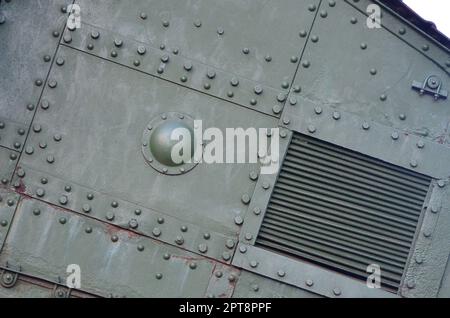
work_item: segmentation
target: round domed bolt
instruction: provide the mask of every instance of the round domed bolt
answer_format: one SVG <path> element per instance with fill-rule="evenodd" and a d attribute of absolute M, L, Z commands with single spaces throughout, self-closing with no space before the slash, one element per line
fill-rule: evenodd
<path fill-rule="evenodd" d="M 164 261 L 165 260 L 169 260 L 171 256 L 169 253 L 165 253 L 163 256 Z"/>
<path fill-rule="evenodd" d="M 334 111 L 332 116 L 334 120 L 339 120 L 341 117 L 340 113 L 336 111 Z"/>
<path fill-rule="evenodd" d="M 255 94 L 259 95 L 263 93 L 263 89 L 262 86 L 258 85 L 257 84 L 254 88 L 254 90 Z"/>
<path fill-rule="evenodd" d="M 241 199 L 242 203 L 247 204 L 249 204 L 251 199 L 249 195 L 247 194 L 243 194 L 245 195 L 242 195 Z"/>
<path fill-rule="evenodd" d="M 250 262 L 250 267 L 255 268 L 258 266 L 258 262 L 254 260 L 253 260 L 251 261 Z"/>
<path fill-rule="evenodd" d="M 115 39 L 114 41 L 114 45 L 117 47 L 121 47 L 123 45 L 123 41 L 120 39 Z"/>
<path fill-rule="evenodd" d="M 235 86 L 235 87 L 239 85 L 239 80 L 235 77 L 233 77 L 230 82 L 231 86 Z"/>
<path fill-rule="evenodd" d="M 316 10 L 316 5 L 315 4 L 311 4 L 308 6 L 308 10 L 312 12 Z"/>
<path fill-rule="evenodd" d="M 336 296 L 340 296 L 341 294 L 341 290 L 338 288 L 334 288 L 333 290 L 333 294 Z"/>
<path fill-rule="evenodd" d="M 88 193 L 86 197 L 87 197 L 88 200 L 93 200 L 95 196 L 94 195 L 93 193 Z"/>
<path fill-rule="evenodd" d="M 85 232 L 89 234 L 92 233 L 92 227 L 89 226 L 85 228 Z"/>
<path fill-rule="evenodd" d="M 6 22 L 6 18 L 0 11 L 0 25 L 4 24 Z"/>
<path fill-rule="evenodd" d="M 25 173 L 24 169 L 20 168 L 17 170 L 17 176 L 21 178 L 25 177 Z"/>
<path fill-rule="evenodd" d="M 4 129 L 5 127 L 5 123 L 1 121 L 0 122 L 0 129 Z"/>
<path fill-rule="evenodd" d="M 40 86 L 44 83 L 43 82 L 41 79 L 39 79 L 35 81 L 35 85 L 39 87 Z"/>
<path fill-rule="evenodd" d="M 44 177 L 42 178 L 41 179 L 41 183 L 43 184 L 47 184 L 48 183 L 48 179 Z"/>
<path fill-rule="evenodd" d="M 55 142 L 60 142 L 62 140 L 62 136 L 58 134 L 55 134 L 53 138 Z"/>
<path fill-rule="evenodd" d="M 277 273 L 278 276 L 282 278 L 285 277 L 286 274 L 285 273 L 283 270 L 279 270 Z"/>
<path fill-rule="evenodd" d="M 56 60 L 56 64 L 59 66 L 65 65 L 64 64 L 65 62 L 64 58 L 60 57 L 59 56 Z"/>
<path fill-rule="evenodd" d="M 245 234 L 245 238 L 247 241 L 251 241 L 253 239 L 253 235 L 251 233 L 247 233 Z"/>
<path fill-rule="evenodd" d="M 19 142 L 15 142 L 13 145 L 14 148 L 19 149 L 20 148 L 22 144 Z"/>
<path fill-rule="evenodd" d="M 307 279 L 305 283 L 308 287 L 312 287 L 314 284 L 313 280 L 309 279 Z"/>
<path fill-rule="evenodd" d="M 373 69 L 370 69 L 370 74 L 372 75 L 376 75 L 377 74 L 377 70 L 375 68 L 371 68 Z"/>
<path fill-rule="evenodd" d="M 143 245 L 139 244 L 137 247 L 137 250 L 140 252 L 144 251 L 145 247 Z"/>
<path fill-rule="evenodd" d="M 283 124 L 288 125 L 290 124 L 290 119 L 288 117 L 284 117 L 283 120 Z"/>
<path fill-rule="evenodd" d="M 164 72 L 164 67 L 160 66 L 159 66 L 157 70 L 158 75 L 159 74 L 163 74 Z"/>
<path fill-rule="evenodd" d="M 229 250 L 230 249 L 234 248 L 235 244 L 235 243 L 232 239 L 228 239 L 226 242 L 226 246 Z"/>
<path fill-rule="evenodd" d="M 387 99 L 387 95 L 383 94 L 381 95 L 380 96 L 380 100 L 382 101 L 386 101 Z"/>
<path fill-rule="evenodd" d="M 7 201 L 7 205 L 10 207 L 14 206 L 15 202 L 14 200 L 8 199 Z"/>
<path fill-rule="evenodd" d="M 164 50 L 165 48 L 165 44 L 161 44 L 160 46 L 160 50 Z"/>
<path fill-rule="evenodd" d="M 48 100 L 42 100 L 40 105 L 42 109 L 47 110 L 49 108 L 50 104 Z"/>
<path fill-rule="evenodd" d="M 402 27 L 399 29 L 399 34 L 402 35 L 404 35 L 406 33 L 406 29 Z"/>
<path fill-rule="evenodd" d="M 161 280 L 163 278 L 163 274 L 161 273 L 157 273 L 155 276 L 155 277 L 157 280 Z"/>
<path fill-rule="evenodd" d="M 187 76 L 184 75 L 180 77 L 180 81 L 184 83 L 185 81 L 186 83 L 188 79 Z"/>
<path fill-rule="evenodd" d="M 247 247 L 245 245 L 241 245 L 240 247 L 239 245 L 239 249 L 240 253 L 244 254 L 245 253 L 247 252 Z"/>
<path fill-rule="evenodd" d="M 61 34 L 57 31 L 53 31 L 52 34 L 54 37 L 59 37 L 60 35 Z"/>
<path fill-rule="evenodd" d="M 417 147 L 420 149 L 423 149 L 425 146 L 425 142 L 423 140 L 419 140 L 417 143 Z"/>
<path fill-rule="evenodd" d="M 194 270 L 195 269 L 197 268 L 197 264 L 195 262 L 191 262 L 189 265 L 190 268 Z"/>
<path fill-rule="evenodd" d="M 140 55 L 144 55 L 146 52 L 146 47 L 142 46 L 138 46 L 137 51 L 138 54 Z"/>
<path fill-rule="evenodd" d="M 254 292 L 258 292 L 259 290 L 259 286 L 257 284 L 253 284 L 255 285 L 252 285 L 252 289 Z"/>
<path fill-rule="evenodd" d="M 258 207 L 256 207 L 253 209 L 253 213 L 258 216 L 259 215 L 261 214 L 261 209 Z"/>
<path fill-rule="evenodd" d="M 113 221 L 115 217 L 115 214 L 112 212 L 107 212 L 105 218 L 109 221 Z"/>
<path fill-rule="evenodd" d="M 424 230 L 423 232 L 423 236 L 427 238 L 430 238 L 431 236 L 431 232 L 428 230 Z"/>
<path fill-rule="evenodd" d="M 279 114 L 281 111 L 282 110 L 280 105 L 274 105 L 272 108 L 272 112 L 275 114 Z"/>
<path fill-rule="evenodd" d="M 270 62 L 272 61 L 272 57 L 270 55 L 266 55 L 265 57 L 265 61 L 269 63 Z"/>
<path fill-rule="evenodd" d="M 111 203 L 111 207 L 116 208 L 120 205 L 119 204 L 117 201 L 112 201 Z"/>
<path fill-rule="evenodd" d="M 182 226 L 181 226 L 180 230 L 183 232 L 187 232 L 188 231 L 188 227 L 184 225 Z"/>
<path fill-rule="evenodd" d="M 305 68 L 308 68 L 310 66 L 310 62 L 306 60 L 302 62 L 302 66 Z"/>
<path fill-rule="evenodd" d="M 233 91 L 229 91 L 228 90 L 227 95 L 229 98 L 233 98 L 234 96 L 234 95 Z"/>
<path fill-rule="evenodd" d="M 159 217 L 157 220 L 158 224 L 163 224 L 165 220 L 164 219 L 163 217 Z"/>
<path fill-rule="evenodd" d="M 33 127 L 33 132 L 38 133 L 39 133 L 43 130 L 42 129 L 41 125 L 37 124 L 34 124 Z"/>
<path fill-rule="evenodd" d="M 136 219 L 132 219 L 128 222 L 130 223 L 128 224 L 131 229 L 137 229 L 138 227 L 138 221 Z"/>
<path fill-rule="evenodd" d="M 63 36 L 63 41 L 66 43 L 70 43 L 72 42 L 72 38 L 70 34 L 67 34 Z"/>
<path fill-rule="evenodd" d="M 292 97 L 289 98 L 289 102 L 291 106 L 295 106 L 297 104 L 297 100 L 296 98 L 292 96 Z"/>
<path fill-rule="evenodd" d="M 9 157 L 11 161 L 12 160 L 13 161 L 17 159 L 17 154 L 15 153 L 11 153 Z"/>
<path fill-rule="evenodd" d="M 33 214 L 36 216 L 40 215 L 40 211 L 41 213 L 40 209 L 36 208 L 33 210 Z"/>
<path fill-rule="evenodd" d="M 142 210 L 140 209 L 135 209 L 134 214 L 138 216 L 142 214 Z"/>
<path fill-rule="evenodd" d="M 257 100 L 253 98 L 250 100 L 250 104 L 254 106 L 257 104 Z"/>
<path fill-rule="evenodd" d="M 140 14 L 140 18 L 143 20 L 147 19 L 148 16 L 147 15 L 145 12 L 141 12 Z"/>
<path fill-rule="evenodd" d="M 415 262 L 418 264 L 422 264 L 423 262 L 423 258 L 419 255 L 418 254 L 415 258 Z"/>
<path fill-rule="evenodd" d="M 63 205 L 66 205 L 68 202 L 68 197 L 64 195 L 59 198 L 59 203 Z"/>
<path fill-rule="evenodd" d="M 219 35 L 223 35 L 224 33 L 224 29 L 222 27 L 218 27 L 217 30 L 217 34 Z"/>
<path fill-rule="evenodd" d="M 243 54 L 247 54 L 246 55 L 250 53 L 250 49 L 248 48 L 243 48 L 242 50 Z"/>
<path fill-rule="evenodd" d="M 185 70 L 189 72 L 190 71 L 192 70 L 193 66 L 191 62 L 187 61 L 188 62 L 185 62 L 183 67 L 184 67 Z"/>
<path fill-rule="evenodd" d="M 302 30 L 299 32 L 299 36 L 303 38 L 305 38 L 307 35 L 307 31 L 306 30 Z"/>
<path fill-rule="evenodd" d="M 258 179 L 258 175 L 256 171 L 251 171 L 249 175 L 249 178 L 254 181 L 256 181 Z"/>
<path fill-rule="evenodd" d="M 363 50 L 367 49 L 368 45 L 367 47 L 367 43 L 364 43 L 364 42 L 360 44 L 360 48 Z"/>
<path fill-rule="evenodd" d="M 184 244 L 184 238 L 181 236 L 176 236 L 175 241 L 175 242 L 177 245 L 181 245 Z"/>
<path fill-rule="evenodd" d="M 286 100 L 287 96 L 285 93 L 279 93 L 277 96 L 277 101 L 281 103 L 282 102 L 284 102 Z"/>
<path fill-rule="evenodd" d="M 405 120 L 407 116 L 404 114 L 400 114 L 399 117 L 399 119 L 403 121 L 404 120 Z"/>
<path fill-rule="evenodd" d="M 429 49 L 429 45 L 426 44 L 422 46 L 422 50 L 424 51 L 428 51 Z"/>
<path fill-rule="evenodd" d="M 321 107 L 319 106 L 317 106 L 314 108 L 315 114 L 319 115 L 322 114 L 323 111 Z"/>
<path fill-rule="evenodd" d="M 82 208 L 83 212 L 88 213 L 91 211 L 91 206 L 88 204 L 84 204 Z"/>
<path fill-rule="evenodd" d="M 414 159 L 413 158 L 410 162 L 410 165 L 412 168 L 416 168 L 418 166 L 418 162 Z"/>
<path fill-rule="evenodd" d="M 38 188 L 36 191 L 36 195 L 39 197 L 43 197 L 45 194 L 45 190 L 41 188 Z"/>
<path fill-rule="evenodd" d="M 72 188 L 70 185 L 66 185 L 64 188 L 65 191 L 67 192 L 71 192 Z"/>
<path fill-rule="evenodd" d="M 391 138 L 394 140 L 398 140 L 399 139 L 399 135 L 398 132 L 394 132 L 391 134 Z"/>
<path fill-rule="evenodd" d="M 228 277 L 228 281 L 231 282 L 235 282 L 236 280 L 236 275 L 232 274 L 231 273 Z"/>
<path fill-rule="evenodd" d="M 155 227 L 156 228 L 153 228 L 152 232 L 153 236 L 158 237 L 161 235 L 161 230 L 159 228 Z"/>
<path fill-rule="evenodd" d="M 92 39 L 98 39 L 100 37 L 100 33 L 99 32 L 94 30 L 94 32 L 93 30 L 90 34 Z"/>
<path fill-rule="evenodd" d="M 270 184 L 268 182 L 264 182 L 262 183 L 262 187 L 265 191 L 266 190 L 270 189 Z"/>
<path fill-rule="evenodd" d="M 317 35 L 313 35 L 312 37 L 311 35 L 311 40 L 313 43 L 317 43 L 319 41 L 319 37 Z"/>
<path fill-rule="evenodd" d="M 226 261 L 229 261 L 231 258 L 231 254 L 228 252 L 223 252 L 222 255 L 222 259 Z"/>
<path fill-rule="evenodd" d="M 51 56 L 49 55 L 44 55 L 43 59 L 45 63 L 46 62 L 50 62 L 51 60 Z"/>
<path fill-rule="evenodd" d="M 326 18 L 328 16 L 327 11 L 323 10 L 320 12 L 320 16 L 323 18 Z"/>
<path fill-rule="evenodd" d="M 441 188 L 445 187 L 446 183 L 444 180 L 438 180 L 438 182 L 437 183 L 440 188 Z"/>
<path fill-rule="evenodd" d="M 242 225 L 244 221 L 243 220 L 241 216 L 236 216 L 234 219 L 234 223 L 237 225 Z"/>
<path fill-rule="evenodd" d="M 207 232 L 203 234 L 203 238 L 206 240 L 209 240 L 211 237 L 210 233 Z"/>
<path fill-rule="evenodd" d="M 406 286 L 407 284 L 407 288 L 410 289 L 414 289 L 416 285 L 414 280 L 408 280 Z"/>
<path fill-rule="evenodd" d="M 298 57 L 296 56 L 291 56 L 290 60 L 292 64 L 293 63 L 297 63 L 298 61 Z"/>
<path fill-rule="evenodd" d="M 194 21 L 194 26 L 198 28 L 200 28 L 202 24 L 201 20 L 197 19 Z"/>
<path fill-rule="evenodd" d="M 221 271 L 217 271 L 216 270 L 215 275 L 217 278 L 221 278 L 223 276 L 223 272 Z"/>
<path fill-rule="evenodd" d="M 283 81 L 281 84 L 281 88 L 286 89 L 290 88 L 289 87 L 289 83 L 287 81 Z"/>
<path fill-rule="evenodd" d="M 25 134 L 25 130 L 23 128 L 19 128 L 21 129 L 18 129 L 17 133 L 19 133 L 17 134 L 23 136 Z"/>
<path fill-rule="evenodd" d="M 2 227 L 6 227 L 8 225 L 8 221 L 6 220 L 2 220 L 1 219 L 0 224 Z"/>
<path fill-rule="evenodd" d="M 64 217 L 62 217 L 59 219 L 59 223 L 61 224 L 65 224 L 67 221 L 68 220 Z"/>
<path fill-rule="evenodd" d="M 350 20 L 350 21 L 352 24 L 356 24 L 358 21 L 356 17 L 352 17 Z"/>
<path fill-rule="evenodd" d="M 133 63 L 134 66 L 137 67 L 141 65 L 139 64 L 141 64 L 139 60 L 134 60 Z"/>
<path fill-rule="evenodd" d="M 202 243 L 203 244 L 199 244 L 198 248 L 199 252 L 204 253 L 206 253 L 208 249 L 207 245 Z"/>
<path fill-rule="evenodd" d="M 203 89 L 209 90 L 211 87 L 210 83 L 206 83 L 208 82 L 204 83 L 203 87 L 205 88 Z"/>
<path fill-rule="evenodd" d="M 118 56 L 118 55 L 117 51 L 113 50 L 112 50 L 110 54 L 112 58 L 113 57 L 114 58 Z"/>
<path fill-rule="evenodd" d="M 111 238 L 112 243 L 113 242 L 117 242 L 119 238 L 118 237 L 117 235 L 112 235 Z"/>
<path fill-rule="evenodd" d="M 364 130 L 369 130 L 370 128 L 370 124 L 367 122 L 363 122 L 362 127 Z"/>
<path fill-rule="evenodd" d="M 212 79 L 214 79 L 216 75 L 216 72 L 213 70 L 208 70 L 206 74 L 207 78 Z"/>

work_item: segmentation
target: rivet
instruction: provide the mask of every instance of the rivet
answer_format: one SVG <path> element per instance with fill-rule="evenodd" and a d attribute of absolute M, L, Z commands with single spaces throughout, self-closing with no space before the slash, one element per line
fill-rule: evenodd
<path fill-rule="evenodd" d="M 54 162 L 55 160 L 54 156 L 50 155 L 49 155 L 46 160 L 49 164 L 55 163 Z"/>
<path fill-rule="evenodd" d="M 334 288 L 333 290 L 333 294 L 336 296 L 340 296 L 341 294 L 341 290 L 338 288 Z"/>
<path fill-rule="evenodd" d="M 250 104 L 254 106 L 257 104 L 257 100 L 253 98 L 250 100 Z"/>
<path fill-rule="evenodd" d="M 288 117 L 284 117 L 283 120 L 283 124 L 288 125 L 290 123 L 290 119 Z"/>
<path fill-rule="evenodd" d="M 119 238 L 118 237 L 117 235 L 113 235 L 112 237 L 111 235 L 111 241 L 113 242 L 117 242 Z"/>
<path fill-rule="evenodd" d="M 163 217 L 159 217 L 157 220 L 158 224 L 163 224 L 164 222 L 164 218 Z"/>
<path fill-rule="evenodd" d="M 416 168 L 418 166 L 418 162 L 417 161 L 413 159 L 413 160 L 410 161 L 410 165 L 412 168 Z"/>
<path fill-rule="evenodd" d="M 39 79 L 35 81 L 35 85 L 39 87 L 40 86 L 43 84 L 43 81 Z"/>
<path fill-rule="evenodd" d="M 334 111 L 332 116 L 334 120 L 339 120 L 341 117 L 340 113 L 336 111 Z"/>
<path fill-rule="evenodd" d="M 399 134 L 397 132 L 393 132 L 391 135 L 391 138 L 394 140 L 398 140 L 399 138 Z"/>
<path fill-rule="evenodd" d="M 245 238 L 247 241 L 251 241 L 253 239 L 253 235 L 251 233 L 247 233 L 245 234 Z"/>
<path fill-rule="evenodd" d="M 236 216 L 234 219 L 235 224 L 237 225 L 241 225 L 243 224 L 243 220 L 241 216 Z"/>
<path fill-rule="evenodd" d="M 253 284 L 255 285 L 252 285 L 252 289 L 254 292 L 258 292 L 259 290 L 259 286 L 257 284 Z"/>
<path fill-rule="evenodd" d="M 176 236 L 175 241 L 176 244 L 181 245 L 184 243 L 184 239 L 183 237 L 179 235 L 180 236 Z"/>
<path fill-rule="evenodd" d="M 422 50 L 424 51 L 428 51 L 429 49 L 429 45 L 426 44 L 422 46 Z"/>
<path fill-rule="evenodd" d="M 187 232 L 188 231 L 188 227 L 184 225 L 182 226 L 181 226 L 180 230 L 183 232 Z"/>
<path fill-rule="evenodd" d="M 228 277 L 228 281 L 230 282 L 234 282 L 236 280 L 236 276 L 234 274 L 230 274 Z"/>
<path fill-rule="evenodd" d="M 228 249 L 232 249 L 235 245 L 235 243 L 232 239 L 228 239 L 226 242 L 226 244 L 225 244 Z"/>
<path fill-rule="evenodd" d="M 231 258 L 231 254 L 228 252 L 223 252 L 222 255 L 222 259 L 226 261 L 230 260 Z"/>
<path fill-rule="evenodd" d="M 131 219 L 128 224 L 131 229 L 135 229 L 138 228 L 138 224 L 139 225 L 137 220 L 135 219 Z"/>
<path fill-rule="evenodd" d="M 296 98 L 292 96 L 292 97 L 289 98 L 289 102 L 291 106 L 295 106 L 297 104 L 297 100 Z"/>
<path fill-rule="evenodd" d="M 143 245 L 139 244 L 137 247 L 137 250 L 141 252 L 144 251 L 145 247 Z"/>
<path fill-rule="evenodd" d="M 240 248 L 239 249 L 240 253 L 244 254 L 245 252 L 246 254 L 247 250 L 246 246 L 242 245 L 238 247 Z"/>
<path fill-rule="evenodd" d="M 444 180 L 438 180 L 438 182 L 437 183 L 440 188 L 446 187 L 445 186 L 446 184 Z"/>
<path fill-rule="evenodd" d="M 203 244 L 199 244 L 198 248 L 199 252 L 204 253 L 206 253 L 208 249 L 207 245 L 202 243 Z"/>
<path fill-rule="evenodd" d="M 51 61 L 51 57 L 48 55 L 44 55 L 43 59 L 45 63 L 46 62 L 50 62 Z"/>
<path fill-rule="evenodd" d="M 352 24 L 356 24 L 358 20 L 357 19 L 356 17 L 352 17 L 350 20 L 350 21 Z"/>
<path fill-rule="evenodd" d="M 59 142 L 62 140 L 62 136 L 58 134 L 55 134 L 53 137 L 54 141 Z"/>
<path fill-rule="evenodd" d="M 404 114 L 400 114 L 399 117 L 399 119 L 403 121 L 404 120 L 405 120 L 407 116 Z"/>
<path fill-rule="evenodd" d="M 223 35 L 224 33 L 224 29 L 222 27 L 218 27 L 217 30 L 217 34 L 219 35 Z"/>
<path fill-rule="evenodd" d="M 70 34 L 66 34 L 65 36 L 64 34 L 63 41 L 66 43 L 71 43 L 72 39 L 71 35 Z"/>
<path fill-rule="evenodd" d="M 308 6 L 308 10 L 312 12 L 316 10 L 316 5 L 315 4 L 311 4 Z"/>
<path fill-rule="evenodd" d="M 281 103 L 282 102 L 284 102 L 286 100 L 287 96 L 285 93 L 279 93 L 277 96 L 277 101 Z"/>
<path fill-rule="evenodd" d="M 230 82 L 231 85 L 235 87 L 239 85 L 239 80 L 237 78 L 233 77 Z"/>
<path fill-rule="evenodd" d="M 11 207 L 15 204 L 14 200 L 10 199 L 7 200 L 7 204 L 10 208 Z"/>
<path fill-rule="evenodd" d="M 94 198 L 94 194 L 92 193 L 88 193 L 87 196 L 88 201 L 89 200 L 93 200 Z"/>
<path fill-rule="evenodd" d="M 8 225 L 8 221 L 6 220 L 2 220 L 0 223 L 0 224 L 2 227 L 6 227 Z"/>
<path fill-rule="evenodd" d="M 363 50 L 367 49 L 367 44 L 365 43 L 361 43 L 360 46 L 361 49 Z"/>
<path fill-rule="evenodd" d="M 423 232 L 423 236 L 427 238 L 431 237 L 431 232 L 428 230 L 424 230 Z"/>
<path fill-rule="evenodd" d="M 417 147 L 420 149 L 423 149 L 425 146 L 425 144 L 423 140 L 419 140 L 417 143 Z"/>
<path fill-rule="evenodd" d="M 17 173 L 18 177 L 22 178 L 25 177 L 25 173 L 24 169 L 20 168 L 17 170 Z"/>
<path fill-rule="evenodd" d="M 254 260 L 253 260 L 251 261 L 250 262 L 250 267 L 255 268 L 258 266 L 258 262 Z"/>
<path fill-rule="evenodd" d="M 315 113 L 318 115 L 320 115 L 323 111 L 321 107 L 320 106 L 316 106 L 314 109 Z"/>
<path fill-rule="evenodd" d="M 13 145 L 14 148 L 19 149 L 21 147 L 21 143 L 19 142 L 15 142 Z"/>
<path fill-rule="evenodd" d="M 99 32 L 94 30 L 95 31 L 90 32 L 92 33 L 90 34 L 92 39 L 98 39 L 100 35 L 100 34 Z"/>
<path fill-rule="evenodd" d="M 140 55 L 144 55 L 146 52 L 146 47 L 142 46 L 138 46 L 137 51 L 138 54 Z"/>
<path fill-rule="evenodd" d="M 90 42 L 87 46 L 88 51 L 89 50 L 93 50 L 94 49 L 94 45 L 91 43 Z"/>
<path fill-rule="evenodd" d="M 153 236 L 158 237 L 161 235 L 161 230 L 159 228 L 155 227 L 156 228 L 153 228 L 152 232 Z"/>
<path fill-rule="evenodd" d="M 134 214 L 138 216 L 141 215 L 142 211 L 140 209 L 136 209 L 134 212 Z"/>
<path fill-rule="evenodd" d="M 202 23 L 201 20 L 197 19 L 194 21 L 194 26 L 198 28 L 201 27 Z"/>
<path fill-rule="evenodd" d="M 197 268 L 197 264 L 195 262 L 191 262 L 189 265 L 190 268 L 194 270 L 195 269 Z"/>
<path fill-rule="evenodd" d="M 59 37 L 60 35 L 61 34 L 57 31 L 53 31 L 52 34 L 54 37 Z"/>
<path fill-rule="evenodd" d="M 206 240 L 209 240 L 211 236 L 210 233 L 207 232 L 203 234 L 203 238 Z"/>
<path fill-rule="evenodd" d="M 64 58 L 60 57 L 59 56 L 56 60 L 56 64 L 59 66 L 65 65 L 64 64 L 65 62 Z"/>
<path fill-rule="evenodd" d="M 281 111 L 281 106 L 279 105 L 274 105 L 272 108 L 272 112 L 275 114 L 279 114 Z"/>
<path fill-rule="evenodd" d="M 65 224 L 67 220 L 65 217 L 61 217 L 59 220 L 60 225 L 61 224 Z"/>
<path fill-rule="evenodd" d="M 254 88 L 254 90 L 255 94 L 259 95 L 263 92 L 263 88 L 259 85 L 256 85 Z"/>
<path fill-rule="evenodd" d="M 133 63 L 134 66 L 136 67 L 140 66 L 140 61 L 138 60 L 134 60 Z"/>
<path fill-rule="evenodd" d="M 270 184 L 268 182 L 264 182 L 262 183 L 262 187 L 264 190 L 268 190 L 270 188 Z"/>
<path fill-rule="evenodd" d="M 165 260 L 169 260 L 170 258 L 171 257 L 169 253 L 165 253 L 163 256 L 164 261 Z"/>
<path fill-rule="evenodd" d="M 84 204 L 82 208 L 82 209 L 85 213 L 89 213 L 91 210 L 91 208 L 89 204 Z"/>
<path fill-rule="evenodd" d="M 281 138 L 286 138 L 287 136 L 287 132 L 284 130 L 280 130 L 280 134 L 279 132 Z"/>
<path fill-rule="evenodd" d="M 242 52 L 247 55 L 248 53 L 249 55 L 250 49 L 248 48 L 244 48 L 243 47 Z"/>
<path fill-rule="evenodd" d="M 308 128 L 307 127 L 309 133 L 315 133 L 316 131 L 316 127 L 313 125 L 309 125 Z"/>
<path fill-rule="evenodd" d="M 305 283 L 308 287 L 312 287 L 314 284 L 313 280 L 309 279 L 307 279 Z"/>
<path fill-rule="evenodd" d="M 228 97 L 230 98 L 234 97 L 234 93 L 232 91 L 228 91 L 227 94 Z"/>
<path fill-rule="evenodd" d="M 370 128 L 370 124 L 367 122 L 363 122 L 362 127 L 364 130 L 369 130 Z"/>
<path fill-rule="evenodd" d="M 123 41 L 120 39 L 115 39 L 114 41 L 114 45 L 117 47 L 121 47 L 123 45 Z"/>
<path fill-rule="evenodd" d="M 85 232 L 89 234 L 90 233 L 92 233 L 92 227 L 89 226 L 85 228 Z"/>
<path fill-rule="evenodd" d="M 44 177 L 42 178 L 41 179 L 41 183 L 43 184 L 47 184 L 48 183 L 48 179 Z"/>
<path fill-rule="evenodd" d="M 406 33 L 406 29 L 402 27 L 399 29 L 399 34 L 404 35 Z"/>
<path fill-rule="evenodd" d="M 407 283 L 407 288 L 410 289 L 411 289 L 415 288 L 415 281 L 413 280 L 408 280 Z"/>
<path fill-rule="evenodd" d="M 431 211 L 431 212 L 435 214 L 439 212 L 440 208 L 439 206 L 433 205 L 432 204 Z"/>
<path fill-rule="evenodd" d="M 292 56 L 290 59 L 291 63 L 295 63 L 298 62 L 298 57 L 296 56 Z"/>
<path fill-rule="evenodd" d="M 40 211 L 41 213 L 40 209 L 36 208 L 33 210 L 33 214 L 36 216 L 40 215 Z"/>
<path fill-rule="evenodd" d="M 266 55 L 265 57 L 265 61 L 267 62 L 271 62 L 272 61 L 272 57 L 270 55 Z"/>
<path fill-rule="evenodd" d="M 48 109 L 50 105 L 49 101 L 44 99 L 45 100 L 42 100 L 40 105 L 42 109 L 46 110 Z"/>
<path fill-rule="evenodd" d="M 383 94 L 381 95 L 380 96 L 380 100 L 382 101 L 386 101 L 387 99 L 387 95 Z"/>
<path fill-rule="evenodd" d="M 144 20 L 147 19 L 147 14 L 145 12 L 141 12 L 140 14 L 140 18 Z"/>
<path fill-rule="evenodd" d="M 17 159 L 17 157 L 16 153 L 11 153 L 9 157 L 11 161 L 12 159 L 13 161 Z"/>
<path fill-rule="evenodd" d="M 26 154 L 31 155 L 34 153 L 34 148 L 31 146 L 27 146 L 25 150 Z"/>
<path fill-rule="evenodd" d="M 115 217 L 115 214 L 112 212 L 107 212 L 106 215 L 106 219 L 109 221 L 113 221 Z"/>
<path fill-rule="evenodd" d="M 163 26 L 167 28 L 168 27 L 170 26 L 170 22 L 167 20 L 163 20 L 162 23 Z"/>
<path fill-rule="evenodd" d="M 161 280 L 163 278 L 163 274 L 161 273 L 157 273 L 155 276 L 155 277 L 157 280 Z"/>
<path fill-rule="evenodd" d="M 315 43 L 317 43 L 319 39 L 319 37 L 315 35 L 311 36 L 311 41 Z"/>
<path fill-rule="evenodd" d="M 245 204 L 249 204 L 249 203 L 251 199 L 249 195 L 248 194 L 244 194 L 243 196 L 242 194 L 241 201 Z"/>
<path fill-rule="evenodd" d="M 370 70 L 370 74 L 372 75 L 376 75 L 377 74 L 377 70 L 373 68 L 371 69 Z"/>
<path fill-rule="evenodd" d="M 285 272 L 283 270 L 279 270 L 277 273 L 278 276 L 281 277 L 285 277 Z"/>
<path fill-rule="evenodd" d="M 305 68 L 308 68 L 310 66 L 310 62 L 306 60 L 302 62 L 302 66 Z"/>
<path fill-rule="evenodd" d="M 417 264 L 422 264 L 423 262 L 423 258 L 421 256 L 417 255 L 416 254 L 415 261 Z"/>
<path fill-rule="evenodd" d="M 306 30 L 302 30 L 299 32 L 299 36 L 303 38 L 307 36 L 307 31 Z"/>
<path fill-rule="evenodd" d="M 111 57 L 115 58 L 116 56 L 117 58 L 118 54 L 114 49 L 113 52 L 112 50 L 110 54 L 111 56 Z"/>
<path fill-rule="evenodd" d="M 180 81 L 183 82 L 187 82 L 188 79 L 187 76 L 184 75 L 180 77 Z"/>
<path fill-rule="evenodd" d="M 260 215 L 261 213 L 261 209 L 257 207 L 256 206 L 253 210 L 253 213 L 256 215 Z"/>
<path fill-rule="evenodd" d="M 324 10 L 323 9 L 320 13 L 320 15 L 322 18 L 326 18 L 327 16 L 327 12 Z"/>

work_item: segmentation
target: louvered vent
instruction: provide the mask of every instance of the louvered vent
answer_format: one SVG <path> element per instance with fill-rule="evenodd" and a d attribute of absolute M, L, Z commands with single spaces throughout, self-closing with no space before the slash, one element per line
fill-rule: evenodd
<path fill-rule="evenodd" d="M 431 182 L 430 178 L 358 153 L 327 143 L 298 134 L 294 134 L 269 204 L 256 242 L 258 246 L 302 259 L 359 279 L 366 280 L 368 275 L 366 271 L 369 264 L 377 264 L 381 267 L 382 287 L 391 290 L 397 290 L 400 283 L 424 202 Z"/>

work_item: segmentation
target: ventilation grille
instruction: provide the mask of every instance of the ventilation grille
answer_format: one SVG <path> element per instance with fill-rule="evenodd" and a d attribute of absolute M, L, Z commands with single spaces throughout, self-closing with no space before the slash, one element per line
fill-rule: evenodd
<path fill-rule="evenodd" d="M 391 290 L 398 290 L 424 202 L 431 182 L 430 178 L 358 153 L 330 144 L 298 134 L 294 134 L 270 201 L 256 242 L 258 246 L 305 260 L 365 281 L 369 275 L 366 271 L 369 264 L 376 264 L 380 265 L 382 287 Z"/>

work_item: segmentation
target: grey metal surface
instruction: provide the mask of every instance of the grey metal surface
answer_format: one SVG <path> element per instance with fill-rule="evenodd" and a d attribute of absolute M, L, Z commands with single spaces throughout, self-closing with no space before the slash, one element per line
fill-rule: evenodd
<path fill-rule="evenodd" d="M 22 272 L 32 276 L 43 278 L 52 282 L 63 282 L 67 276 L 67 265 L 78 264 L 81 270 L 81 290 L 102 296 L 151 297 L 204 297 L 214 265 L 212 261 L 181 250 L 106 224 L 56 208 L 32 199 L 24 199 L 16 214 L 0 258 L 0 264 L 4 267 L 6 263 L 13 268 L 20 267 Z"/>
<path fill-rule="evenodd" d="M 20 197 L 15 193 L 8 191 L 4 189 L 0 188 L 0 252 L 1 252 L 5 240 L 11 225 L 16 208 L 19 202 Z"/>
<path fill-rule="evenodd" d="M 17 161 L 19 157 L 19 153 L 17 152 L 0 146 L 0 182 L 3 186 L 4 185 L 8 183 L 12 177 Z"/>

